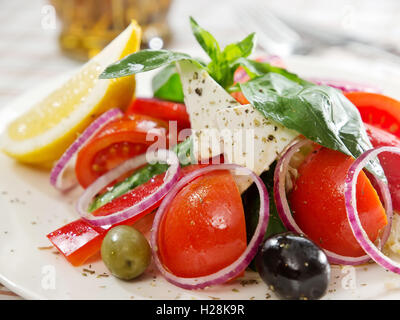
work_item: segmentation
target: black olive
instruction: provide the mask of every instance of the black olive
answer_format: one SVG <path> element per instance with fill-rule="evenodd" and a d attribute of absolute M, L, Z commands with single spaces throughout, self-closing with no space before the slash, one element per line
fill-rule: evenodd
<path fill-rule="evenodd" d="M 269 237 L 261 245 L 255 261 L 258 272 L 263 280 L 280 298 L 287 299 L 320 299 L 326 292 L 330 278 L 330 265 L 326 255 L 323 250 L 312 241 L 304 236 L 295 234 L 291 232 L 287 232 Z"/>

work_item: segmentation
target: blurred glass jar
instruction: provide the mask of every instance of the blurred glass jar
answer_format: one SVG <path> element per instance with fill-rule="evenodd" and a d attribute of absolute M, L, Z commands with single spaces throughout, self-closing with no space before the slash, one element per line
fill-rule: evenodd
<path fill-rule="evenodd" d="M 94 56 L 122 31 L 127 27 L 132 19 L 136 19 L 141 26 L 143 32 L 142 47 L 156 47 L 157 49 L 161 47 L 170 40 L 171 35 L 167 20 L 167 14 L 172 0 L 49 0 L 55 8 L 58 16 L 62 24 L 62 30 L 59 38 L 59 42 L 62 49 L 66 54 L 80 60 L 86 60 Z"/>

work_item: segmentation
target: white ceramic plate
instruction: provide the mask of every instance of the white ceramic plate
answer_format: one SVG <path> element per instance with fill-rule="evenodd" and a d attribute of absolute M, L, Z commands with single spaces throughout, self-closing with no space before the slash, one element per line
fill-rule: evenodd
<path fill-rule="evenodd" d="M 257 280 L 245 282 L 238 280 L 230 284 L 213 287 L 203 291 L 189 291 L 178 288 L 165 281 L 152 265 L 145 275 L 136 280 L 128 282 L 121 281 L 113 277 L 98 277 L 99 274 L 108 273 L 99 257 L 80 267 L 72 267 L 55 249 L 39 250 L 40 247 L 51 246 L 45 235 L 78 217 L 72 205 L 81 191 L 77 189 L 67 195 L 62 195 L 49 185 L 49 173 L 18 164 L 0 153 L 0 282 L 24 298 L 33 299 L 217 299 L 273 299 L 274 295 L 259 278 L 256 273 L 246 272 L 246 279 Z M 326 299 L 400 299 L 400 276 L 387 272 L 376 264 L 358 267 L 332 267 L 332 279 Z M 387 77 L 383 78 L 371 75 L 370 68 L 350 66 L 345 67 L 341 61 L 327 61 L 296 57 L 287 60 L 289 69 L 304 76 L 359 81 L 381 87 L 386 94 L 399 98 L 400 79 Z M 22 112 L 27 105 L 45 95 L 56 84 L 53 80 L 51 85 L 42 85 L 27 93 L 0 111 L 0 132 L 7 122 Z M 138 95 L 148 95 L 150 91 L 150 73 L 138 76 Z M 83 272 L 84 268 L 92 270 L 95 273 Z"/>

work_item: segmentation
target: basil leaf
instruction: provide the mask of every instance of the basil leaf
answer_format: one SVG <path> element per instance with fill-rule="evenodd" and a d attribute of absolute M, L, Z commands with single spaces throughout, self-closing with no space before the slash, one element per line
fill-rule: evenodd
<path fill-rule="evenodd" d="M 325 86 L 309 85 L 303 86 L 277 73 L 269 73 L 239 85 L 243 93 L 250 103 L 265 116 L 281 124 L 287 128 L 292 129 L 302 134 L 309 139 L 325 147 L 339 151 L 356 158 L 361 154 L 372 147 L 357 108 L 338 90 Z M 378 161 L 374 160 L 367 165 L 368 169 L 379 177 L 385 180 L 385 175 Z"/>
<path fill-rule="evenodd" d="M 225 47 L 222 53 L 224 60 L 231 62 L 235 61 L 240 58 L 244 58 L 249 56 L 252 52 L 255 47 L 256 43 L 255 38 L 255 33 L 252 33 L 249 35 L 241 41 L 236 43 L 230 44 Z"/>
<path fill-rule="evenodd" d="M 233 77 L 238 64 L 233 62 L 241 58 L 246 57 L 250 55 L 255 45 L 255 35 L 256 34 L 252 33 L 240 42 L 235 43 L 231 44 L 224 48 L 222 55 L 217 58 L 212 60 L 207 66 L 207 70 L 211 77 L 218 82 L 221 86 L 225 88 L 229 88 L 233 83 Z"/>
<path fill-rule="evenodd" d="M 255 46 L 255 34 L 253 33 L 247 36 L 246 38 L 239 42 L 228 45 L 222 52 L 216 39 L 207 31 L 199 26 L 197 22 L 192 18 L 190 18 L 191 27 L 194 35 L 199 44 L 211 59 L 210 63 L 207 66 L 207 70 L 211 77 L 219 83 L 222 87 L 227 88 L 233 84 L 233 76 L 235 69 L 231 66 L 231 62 L 241 57 L 246 57 L 251 54 Z"/>
<path fill-rule="evenodd" d="M 205 52 L 206 52 L 211 59 L 212 60 L 218 60 L 220 59 L 221 51 L 218 43 L 214 37 L 207 31 L 198 25 L 198 24 L 191 16 L 190 19 L 190 23 L 192 31 L 196 39 Z"/>
<path fill-rule="evenodd" d="M 184 103 L 184 98 L 182 86 L 179 75 L 174 64 L 170 64 L 155 75 L 152 80 L 152 89 L 155 97 L 160 99 Z"/>
<path fill-rule="evenodd" d="M 177 102 L 184 103 L 184 96 L 179 74 L 178 74 L 175 63 L 172 63 L 160 71 L 153 77 L 152 82 L 152 88 L 154 97 L 161 99 Z M 192 58 L 205 68 L 207 64 L 199 58 Z"/>
<path fill-rule="evenodd" d="M 168 66 L 154 78 L 152 85 L 155 97 L 179 102 L 183 102 L 183 95 L 180 81 L 178 76 L 169 65 L 177 61 L 189 59 L 196 62 L 202 67 L 206 68 L 209 74 L 224 88 L 229 88 L 233 83 L 233 76 L 238 64 L 234 62 L 240 58 L 244 58 L 250 55 L 255 46 L 255 33 L 249 35 L 241 41 L 226 46 L 222 52 L 218 43 L 214 37 L 207 31 L 198 25 L 198 23 L 190 16 L 190 24 L 194 35 L 199 44 L 211 59 L 208 65 L 183 53 L 164 50 L 144 50 L 131 54 L 124 58 L 110 65 L 100 74 L 99 78 L 104 79 L 118 78 L 152 70 L 164 66 Z"/>
<path fill-rule="evenodd" d="M 265 62 L 260 62 L 253 60 L 244 58 L 240 58 L 235 61 L 235 70 L 239 66 L 243 67 L 251 78 L 252 78 L 273 72 L 274 73 L 280 74 L 289 79 L 299 84 L 304 85 L 313 85 L 312 83 L 305 80 L 299 77 L 295 74 L 290 72 L 283 68 L 277 67 Z"/>
<path fill-rule="evenodd" d="M 197 163 L 197 161 L 194 153 L 193 142 L 193 137 L 191 136 L 184 141 L 176 145 L 173 149 L 173 151 L 177 154 L 181 167 L 183 167 L 188 166 L 188 165 Z"/>
<path fill-rule="evenodd" d="M 227 61 L 223 60 L 215 61 L 214 60 L 209 63 L 207 67 L 207 71 L 214 80 L 224 88 L 226 88 L 232 85 L 233 83 L 233 78 L 234 72 L 232 72 L 230 67 Z"/>
<path fill-rule="evenodd" d="M 100 74 L 99 78 L 104 79 L 117 78 L 148 71 L 170 64 L 176 61 L 188 59 L 193 60 L 190 56 L 184 53 L 175 52 L 166 50 L 142 50 L 135 53 L 131 54 L 120 60 L 110 65 Z"/>
<path fill-rule="evenodd" d="M 136 171 L 130 176 L 124 180 L 116 184 L 106 192 L 96 197 L 89 207 L 88 211 L 91 212 L 97 209 L 106 204 L 114 199 L 119 197 L 140 185 L 148 181 L 155 176 L 164 172 L 168 169 L 168 165 L 161 163 L 156 163 L 154 164 L 149 164 L 140 169 Z"/>

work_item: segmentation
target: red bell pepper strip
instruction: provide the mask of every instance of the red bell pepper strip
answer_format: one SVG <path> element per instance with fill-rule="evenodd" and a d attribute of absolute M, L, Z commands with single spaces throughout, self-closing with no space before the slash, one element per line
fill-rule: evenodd
<path fill-rule="evenodd" d="M 190 128 L 190 120 L 186 108 L 184 104 L 151 98 L 136 98 L 128 108 L 126 112 L 126 116 L 128 117 L 132 114 L 141 114 L 164 120 L 165 121 L 177 121 L 178 129 Z"/>

